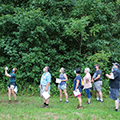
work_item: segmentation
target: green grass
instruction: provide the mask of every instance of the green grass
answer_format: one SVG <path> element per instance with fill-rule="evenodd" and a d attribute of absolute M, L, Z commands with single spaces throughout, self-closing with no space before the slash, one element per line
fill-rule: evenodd
<path fill-rule="evenodd" d="M 38 96 L 27 97 L 25 96 L 17 96 L 18 100 L 18 103 L 14 103 L 13 95 L 12 98 L 12 103 L 10 104 L 8 104 L 8 98 L 7 94 L 5 95 L 1 95 L 0 98 L 0 120 L 22 120 L 26 119 L 31 120 L 78 120 L 82 119 L 87 120 L 104 120 L 102 119 L 109 120 L 120 120 L 120 109 L 118 112 L 114 112 L 113 110 L 114 105 L 114 101 L 108 98 L 105 98 L 103 103 L 100 103 L 95 100 L 95 98 L 93 98 L 91 99 L 91 103 L 90 105 L 86 105 L 87 98 L 83 97 L 82 98 L 83 109 L 81 110 L 77 110 L 76 108 L 78 104 L 78 99 L 73 97 L 69 98 L 69 102 L 68 104 L 64 104 L 65 98 L 63 98 L 63 102 L 59 103 L 59 97 L 51 97 L 50 100 L 50 104 L 49 108 L 44 109 L 39 107 L 43 104 L 42 102 L 42 98 Z"/>

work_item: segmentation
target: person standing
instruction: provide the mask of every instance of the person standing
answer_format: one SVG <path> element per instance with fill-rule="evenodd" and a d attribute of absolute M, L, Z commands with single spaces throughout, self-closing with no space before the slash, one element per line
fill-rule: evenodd
<path fill-rule="evenodd" d="M 13 72 L 8 74 L 7 72 L 8 68 L 6 66 L 5 68 L 5 74 L 8 78 L 9 76 L 9 82 L 8 89 L 9 103 L 11 103 L 11 92 L 13 94 L 16 104 L 17 102 L 16 95 L 14 91 L 14 90 L 16 86 L 16 79 L 15 81 L 16 77 L 16 74 L 17 68 L 13 68 L 12 71 Z"/>
<path fill-rule="evenodd" d="M 119 64 L 117 63 L 113 63 L 112 72 L 109 76 L 109 74 L 106 74 L 106 77 L 111 80 L 109 80 L 110 92 L 110 98 L 114 100 L 115 102 L 115 111 L 118 111 L 119 105 L 118 99 L 119 95 L 119 87 L 120 75 Z"/>
<path fill-rule="evenodd" d="M 100 69 L 99 70 L 100 66 L 101 65 L 96 64 L 95 67 L 94 67 L 96 71 L 95 70 L 94 74 L 92 78 L 92 81 L 90 82 L 94 82 L 94 89 L 96 92 L 96 96 L 97 96 L 96 100 L 99 101 L 99 96 L 100 98 L 100 102 L 103 102 L 103 98 L 101 89 L 102 83 L 102 73 Z"/>
<path fill-rule="evenodd" d="M 85 72 L 86 75 L 84 76 L 83 80 L 84 84 L 84 88 L 87 96 L 88 98 L 88 100 L 86 104 L 90 104 L 91 103 L 90 100 L 91 99 L 90 88 L 92 87 L 91 80 L 90 69 L 89 68 L 85 68 L 84 72 Z"/>
<path fill-rule="evenodd" d="M 43 93 L 46 91 L 46 93 L 47 91 L 50 96 L 50 85 L 51 79 L 51 75 L 49 71 L 49 69 L 50 71 L 49 66 L 46 66 L 43 70 L 44 73 L 43 74 L 41 78 L 40 85 L 39 85 L 41 97 L 43 97 L 43 101 L 44 105 L 43 106 L 44 108 L 48 108 L 49 104 L 49 98 L 47 99 L 44 98 L 42 94 Z"/>
<path fill-rule="evenodd" d="M 65 103 L 68 103 L 68 95 L 66 91 L 66 86 L 67 88 L 66 81 L 68 81 L 68 78 L 65 72 L 65 68 L 64 70 L 63 66 L 60 70 L 61 75 L 60 73 L 59 78 L 61 80 L 61 84 L 60 82 L 58 86 L 60 93 L 60 98 L 59 102 L 62 102 L 62 91 L 63 89 L 66 99 Z"/>
<path fill-rule="evenodd" d="M 73 91 L 77 91 L 77 88 L 79 90 L 80 94 L 76 96 L 78 99 L 79 103 L 77 107 L 77 109 L 83 109 L 82 104 L 81 94 L 82 92 L 81 86 L 81 82 L 80 69 L 78 68 L 76 68 L 74 72 L 76 75 L 75 79 L 74 80 Z"/>

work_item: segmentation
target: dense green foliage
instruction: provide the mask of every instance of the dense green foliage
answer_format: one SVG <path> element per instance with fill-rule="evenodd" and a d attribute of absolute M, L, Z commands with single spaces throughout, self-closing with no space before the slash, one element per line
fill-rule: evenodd
<path fill-rule="evenodd" d="M 18 67 L 17 76 L 17 85 L 19 89 L 19 93 L 25 94 L 25 92 L 34 94 L 39 91 L 38 85 L 43 71 L 42 72 L 43 67 L 47 65 L 50 66 L 52 77 L 52 81 L 51 85 L 52 89 L 52 94 L 58 93 L 57 85 L 55 84 L 55 80 L 59 75 L 59 71 L 60 67 L 65 67 L 69 79 L 68 84 L 68 90 L 69 94 L 72 94 L 72 90 L 73 80 L 75 76 L 73 72 L 76 67 L 81 68 L 81 76 L 84 77 L 84 68 L 88 66 L 91 70 L 92 75 L 94 71 L 94 66 L 97 62 L 101 65 L 101 69 L 103 73 L 104 84 L 103 89 L 105 93 L 108 89 L 108 81 L 105 77 L 105 74 L 110 72 L 112 62 L 120 62 L 120 23 L 119 19 L 120 13 L 120 4 L 119 0 L 18 0 L 2 0 L 0 3 L 0 52 L 0 89 L 3 93 L 7 90 L 8 78 L 4 74 L 4 68 L 5 66 L 9 67 L 9 71 L 10 73 L 13 67 Z"/>

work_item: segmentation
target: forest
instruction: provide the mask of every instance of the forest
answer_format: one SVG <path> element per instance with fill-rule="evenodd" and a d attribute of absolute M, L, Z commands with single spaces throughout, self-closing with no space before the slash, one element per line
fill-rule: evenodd
<path fill-rule="evenodd" d="M 61 67 L 64 67 L 68 77 L 67 88 L 69 95 L 72 95 L 73 87 L 73 81 L 75 77 L 74 71 L 76 67 L 81 69 L 81 77 L 85 76 L 84 69 L 89 66 L 92 76 L 94 72 L 94 65 L 99 64 L 102 72 L 103 78 L 103 84 L 102 88 L 103 94 L 109 93 L 109 80 L 105 76 L 105 74 L 110 73 L 112 67 L 112 63 L 116 62 L 120 63 L 120 0 L 1 0 L 0 3 L 0 93 L 6 93 L 8 84 L 8 79 L 4 73 L 4 69 L 7 65 L 9 74 L 15 66 L 18 69 L 16 75 L 17 73 L 16 83 L 18 87 L 18 94 L 29 94 L 34 95 L 39 93 L 39 89 L 38 87 L 43 73 L 43 69 L 46 65 L 50 67 L 50 72 L 52 76 L 51 89 L 51 94 L 55 95 L 59 94 L 58 87 L 55 81 L 59 76 L 60 72 L 59 71 Z"/>

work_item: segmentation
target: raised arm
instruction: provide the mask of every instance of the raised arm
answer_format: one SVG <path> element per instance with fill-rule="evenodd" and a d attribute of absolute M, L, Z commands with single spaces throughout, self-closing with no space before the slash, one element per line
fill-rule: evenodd
<path fill-rule="evenodd" d="M 5 68 L 5 74 L 7 77 L 11 77 L 12 76 L 7 73 L 7 68 Z"/>

